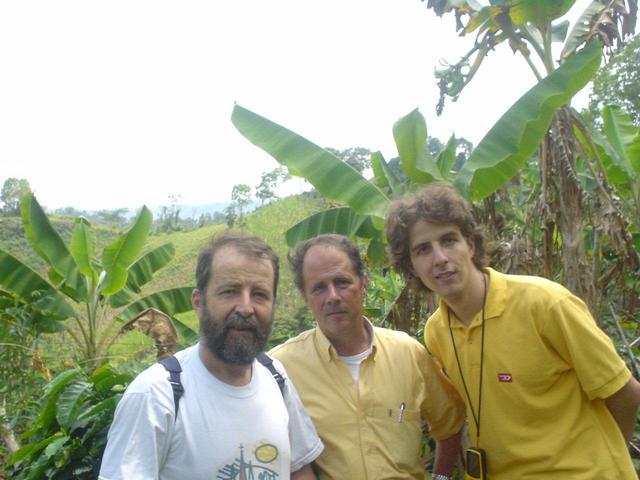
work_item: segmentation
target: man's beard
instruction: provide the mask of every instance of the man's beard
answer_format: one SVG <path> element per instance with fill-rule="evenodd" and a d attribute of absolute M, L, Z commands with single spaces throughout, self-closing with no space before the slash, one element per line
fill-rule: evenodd
<path fill-rule="evenodd" d="M 205 306 L 200 323 L 201 340 L 207 350 L 223 362 L 236 365 L 249 365 L 259 353 L 263 351 L 271 331 L 272 321 L 267 326 L 261 322 L 253 315 L 246 318 L 237 313 L 230 315 L 222 322 L 213 320 L 208 313 Z M 243 332 L 229 332 L 232 328 Z"/>

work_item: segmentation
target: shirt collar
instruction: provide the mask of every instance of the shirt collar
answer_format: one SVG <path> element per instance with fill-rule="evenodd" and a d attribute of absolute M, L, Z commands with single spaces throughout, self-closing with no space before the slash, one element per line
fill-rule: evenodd
<path fill-rule="evenodd" d="M 507 284 L 506 277 L 505 275 L 489 267 L 482 269 L 489 277 L 487 297 L 485 304 L 484 318 L 487 319 L 498 317 L 503 313 L 505 308 Z M 446 315 L 449 310 L 448 306 L 443 299 L 440 299 L 439 305 L 440 309 L 444 314 L 446 320 Z M 452 327 L 457 325 L 452 320 Z"/>
<path fill-rule="evenodd" d="M 329 340 L 317 325 L 315 328 L 315 341 L 316 347 L 324 361 L 329 362 L 339 358 L 339 356 Z M 372 354 L 369 356 L 374 359 L 377 349 L 377 344 L 375 330 L 369 319 L 363 316 L 364 325 L 368 332 L 371 339 Z"/>

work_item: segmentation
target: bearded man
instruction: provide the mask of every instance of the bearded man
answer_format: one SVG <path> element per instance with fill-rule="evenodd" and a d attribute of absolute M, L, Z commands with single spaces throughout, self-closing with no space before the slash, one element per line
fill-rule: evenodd
<path fill-rule="evenodd" d="M 176 403 L 168 372 L 158 363 L 140 373 L 128 387 L 117 407 L 110 430 L 99 478 L 104 480 L 127 479 L 207 480 L 215 478 L 315 479 L 310 463 L 322 452 L 323 446 L 316 431 L 282 365 L 276 360 L 274 364 L 278 373 L 285 379 L 282 391 L 271 372 L 255 359 L 262 352 L 271 330 L 279 273 L 279 260 L 270 247 L 261 239 L 231 232 L 214 238 L 199 255 L 196 270 L 196 286 L 192 294 L 192 304 L 199 318 L 200 343 L 175 354 L 181 368 L 180 380 L 185 392 Z"/>

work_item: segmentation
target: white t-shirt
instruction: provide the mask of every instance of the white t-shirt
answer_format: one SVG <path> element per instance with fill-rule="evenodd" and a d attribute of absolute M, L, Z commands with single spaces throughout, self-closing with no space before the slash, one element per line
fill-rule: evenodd
<path fill-rule="evenodd" d="M 240 478 L 240 471 L 244 469 L 244 478 L 289 479 L 290 472 L 298 470 L 318 457 L 324 448 L 314 427 L 282 365 L 276 359 L 273 364 L 286 379 L 284 397 L 270 372 L 258 362 L 254 361 L 251 381 L 248 385 L 239 387 L 228 385 L 212 375 L 201 362 L 196 345 L 175 354 L 182 367 L 181 379 L 185 392 L 180 400 L 177 419 L 175 419 L 173 392 L 168 381 L 168 373 L 161 364 L 156 364 L 143 371 L 129 386 L 118 404 L 109 433 L 99 478 L 105 480 L 155 479 L 162 480 L 203 480 Z"/>

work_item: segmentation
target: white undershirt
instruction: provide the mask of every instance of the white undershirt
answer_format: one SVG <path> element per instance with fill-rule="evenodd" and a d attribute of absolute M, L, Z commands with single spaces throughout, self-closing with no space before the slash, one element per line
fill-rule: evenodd
<path fill-rule="evenodd" d="M 359 383 L 359 368 L 361 363 L 365 359 L 371 354 L 372 350 L 372 344 L 370 344 L 368 348 L 364 351 L 358 354 L 354 355 L 347 356 L 339 355 L 339 358 L 344 361 L 347 365 L 354 381 L 357 387 Z"/>

